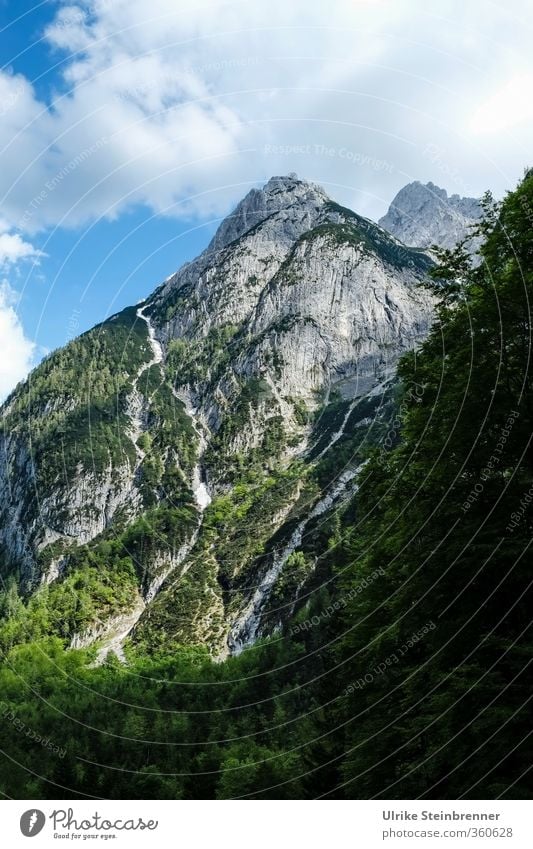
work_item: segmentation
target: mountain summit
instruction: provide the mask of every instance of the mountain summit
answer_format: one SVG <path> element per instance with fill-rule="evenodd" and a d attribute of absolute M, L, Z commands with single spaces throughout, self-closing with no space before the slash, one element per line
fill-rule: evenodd
<path fill-rule="evenodd" d="M 470 227 L 482 217 L 482 209 L 479 199 L 468 197 L 460 197 L 457 193 L 449 196 L 445 190 L 430 182 L 425 185 L 415 180 L 401 189 L 392 202 L 386 215 L 380 219 L 379 224 L 397 238 L 409 245 L 426 248 L 436 245 L 442 248 L 452 248 L 461 240 L 468 236 Z"/>
<path fill-rule="evenodd" d="M 394 407 L 390 385 L 398 358 L 427 334 L 434 301 L 422 284 L 431 261 L 423 251 L 406 247 L 379 226 L 330 200 L 321 188 L 291 176 L 273 178 L 261 189 L 252 189 L 222 223 L 206 251 L 166 280 L 141 306 L 126 309 L 49 356 L 10 397 L 1 410 L 0 509 L 3 577 L 17 584 L 28 604 L 43 607 L 42 628 L 80 646 L 100 642 L 99 660 L 112 651 L 122 657 L 126 637 L 148 650 L 185 643 L 205 645 L 214 656 L 235 652 L 289 618 L 318 570 L 315 548 L 328 521 L 348 503 L 369 446 L 383 436 Z"/>
<path fill-rule="evenodd" d="M 207 251 L 220 250 L 272 215 L 283 213 L 282 220 L 289 222 L 284 234 L 288 240 L 296 238 L 303 232 L 311 227 L 316 215 L 329 199 L 321 187 L 298 179 L 294 174 L 286 176 L 274 176 L 260 189 L 254 188 L 247 194 L 232 213 L 226 217 L 218 229 Z"/>

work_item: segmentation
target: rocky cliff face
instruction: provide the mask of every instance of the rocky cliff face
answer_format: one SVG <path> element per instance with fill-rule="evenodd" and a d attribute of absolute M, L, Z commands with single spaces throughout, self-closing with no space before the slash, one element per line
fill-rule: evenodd
<path fill-rule="evenodd" d="M 331 202 L 321 189 L 292 177 L 274 178 L 260 191 L 253 189 L 221 226 L 206 252 L 163 284 L 146 306 L 164 348 L 177 339 L 193 343 L 196 350 L 208 347 L 208 339 L 222 329 L 232 334 L 233 357 L 225 369 L 216 374 L 207 362 L 206 381 L 196 383 L 194 393 L 203 398 L 204 414 L 217 429 L 224 409 L 238 393 L 239 381 L 263 375 L 281 408 L 287 395 L 316 405 L 316 393 L 349 377 L 370 388 L 384 372 L 390 372 L 400 352 L 413 346 L 426 333 L 431 309 L 431 297 L 418 285 L 431 263 L 422 252 L 410 251 L 371 222 Z"/>
<path fill-rule="evenodd" d="M 50 357 L 7 401 L 2 411 L 0 502 L 4 574 L 18 574 L 21 588 L 33 594 L 46 582 L 51 606 L 65 581 L 90 587 L 85 609 L 76 608 L 64 630 L 74 645 L 101 640 L 101 660 L 108 649 L 121 653 L 120 640 L 128 636 L 147 649 L 177 642 L 204 643 L 215 656 L 236 650 L 278 626 L 290 614 L 312 573 L 328 519 L 349 501 L 368 445 L 379 440 L 392 409 L 391 381 L 398 357 L 425 336 L 431 320 L 433 301 L 422 283 L 432 260 L 421 250 L 408 248 L 377 225 L 330 201 L 322 189 L 291 176 L 272 178 L 261 190 L 253 189 L 223 223 L 205 252 L 165 281 L 141 307 L 128 309 Z M 117 609 L 108 574 L 112 563 L 113 581 L 132 587 L 131 609 Z"/>
<path fill-rule="evenodd" d="M 392 202 L 386 215 L 380 219 L 379 224 L 398 239 L 408 245 L 424 248 L 428 248 L 434 245 L 448 249 L 452 248 L 461 240 L 469 236 L 469 228 L 479 220 L 482 214 L 482 210 L 479 199 L 464 197 L 455 194 L 448 196 L 447 192 L 430 182 L 425 185 L 415 180 L 401 189 Z"/>

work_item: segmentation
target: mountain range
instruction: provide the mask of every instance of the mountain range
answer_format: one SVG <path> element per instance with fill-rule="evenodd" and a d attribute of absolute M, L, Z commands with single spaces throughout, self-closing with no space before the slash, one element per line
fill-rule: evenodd
<path fill-rule="evenodd" d="M 389 434 L 395 413 L 397 359 L 425 339 L 433 319 L 435 296 L 425 284 L 433 260 L 425 249 L 434 244 L 450 248 L 481 215 L 479 201 L 448 194 L 432 184 L 411 183 L 400 191 L 379 225 L 332 201 L 320 187 L 291 175 L 271 178 L 263 188 L 253 188 L 222 223 L 205 251 L 165 280 L 143 303 L 127 308 L 47 357 L 4 403 L 0 416 L 0 532 L 2 577 L 42 610 L 42 633 L 59 635 L 76 648 L 98 643 L 98 663 L 113 653 L 124 660 L 124 644 L 150 651 L 177 644 L 204 645 L 213 658 L 223 658 L 284 626 L 320 579 L 321 558 L 336 513 L 347 505 L 369 451 Z"/>

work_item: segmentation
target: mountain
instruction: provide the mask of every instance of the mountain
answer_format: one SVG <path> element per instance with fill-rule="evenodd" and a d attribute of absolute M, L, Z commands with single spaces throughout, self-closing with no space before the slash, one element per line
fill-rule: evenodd
<path fill-rule="evenodd" d="M 376 224 L 331 201 L 321 188 L 292 176 L 272 178 L 262 189 L 252 189 L 221 225 L 204 253 L 164 281 L 142 305 L 126 309 L 49 356 L 8 398 L 1 411 L 0 511 L 3 576 L 15 581 L 47 633 L 57 633 L 77 648 L 99 640 L 102 661 L 111 650 L 121 656 L 126 636 L 148 651 L 177 643 L 204 644 L 215 657 L 234 652 L 281 625 L 314 575 L 318 555 L 312 543 L 357 485 L 355 479 L 371 445 L 384 436 L 394 408 L 394 373 L 398 358 L 428 334 L 434 297 L 422 284 L 432 261 L 419 249 L 406 247 Z"/>
<path fill-rule="evenodd" d="M 424 185 L 417 180 L 403 187 L 394 198 L 387 213 L 378 221 L 382 227 L 405 244 L 426 249 L 434 245 L 442 248 L 451 249 L 461 240 L 469 236 L 469 228 L 480 220 L 483 211 L 479 199 L 467 197 L 460 197 L 457 193 L 449 196 L 445 190 L 430 182 Z M 472 247 L 473 251 L 479 244 L 477 240 Z"/>
<path fill-rule="evenodd" d="M 436 272 L 437 319 L 423 342 L 400 358 L 396 378 L 361 394 L 349 378 L 335 376 L 305 403 L 286 402 L 291 413 L 272 430 L 267 424 L 285 368 L 251 378 L 273 387 L 267 401 L 265 385 L 241 381 L 240 364 L 258 345 L 253 329 L 261 294 L 237 333 L 218 334 L 205 350 L 192 317 L 189 340 L 166 335 L 177 315 L 156 319 L 174 288 L 164 286 L 143 305 L 126 311 L 50 357 L 10 399 L 3 414 L 13 425 L 7 456 L 12 462 L 29 455 L 27 507 L 36 495 L 61 495 L 61 482 L 53 477 L 56 452 L 65 460 L 56 467 L 94 486 L 96 472 L 123 501 L 109 516 L 110 526 L 87 543 L 66 545 L 56 578 L 46 570 L 61 552 L 34 551 L 36 583 L 21 596 L 13 561 L 0 596 L 0 789 L 7 798 L 135 799 L 428 799 L 529 799 L 531 795 L 531 556 L 533 486 L 531 328 L 527 316 L 533 297 L 533 170 L 515 190 L 487 209 L 479 263 L 461 263 L 460 298 L 455 284 L 457 257 L 447 256 Z M 371 308 L 377 273 L 351 266 L 345 285 Z M 201 260 L 193 289 L 252 231 L 248 230 Z M 392 276 L 398 269 L 383 258 L 388 243 L 378 228 L 370 233 L 386 247 L 372 251 L 373 263 Z M 321 290 L 331 302 L 330 252 L 324 253 Z M 184 291 L 179 316 L 199 308 Z M 75 633 L 94 646 L 69 651 Z M 246 448 L 261 427 L 265 438 L 258 448 Z M 418 270 L 404 285 L 418 293 Z M 129 485 L 122 494 L 117 467 Z M 36 438 L 26 444 L 30 421 Z M 245 652 L 239 648 L 268 633 Z M 292 427 L 295 442 L 281 438 Z"/>

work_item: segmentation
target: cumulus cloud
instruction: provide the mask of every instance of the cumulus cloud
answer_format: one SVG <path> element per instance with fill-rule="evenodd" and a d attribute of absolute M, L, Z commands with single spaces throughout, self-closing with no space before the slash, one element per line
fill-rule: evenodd
<path fill-rule="evenodd" d="M 2 347 L 2 353 L 0 359 L 0 401 L 2 401 L 16 384 L 27 375 L 35 361 L 36 347 L 34 343 L 26 337 L 15 308 L 17 300 L 17 296 L 7 280 L 3 279 L 0 283 L 0 336 Z"/>
<path fill-rule="evenodd" d="M 2 232 L 0 222 L 0 267 L 4 267 L 9 265 L 13 265 L 24 259 L 32 259 L 36 262 L 44 253 L 37 249 L 29 242 L 24 239 L 20 234 L 16 233 Z"/>
<path fill-rule="evenodd" d="M 90 0 L 59 5 L 58 13 L 44 35 L 57 70 L 49 102 L 39 98 L 30 81 L 20 74 L 0 73 L 0 129 L 2 214 L 26 235 L 54 225 L 75 227 L 99 216 L 112 218 L 138 203 L 164 214 L 218 216 L 253 183 L 290 170 L 324 183 L 332 195 L 377 217 L 393 194 L 410 179 L 438 180 L 450 190 L 480 194 L 488 185 L 497 191 L 508 188 L 520 174 L 532 135 L 530 125 L 514 126 L 520 135 L 512 150 L 505 124 L 495 129 L 480 119 L 472 130 L 472 115 L 489 100 L 496 85 L 520 68 L 532 72 L 527 27 L 528 0 L 517 0 L 511 11 L 481 1 L 441 0 L 424 8 L 414 0 L 335 0 L 327 4 L 298 0 L 214 0 L 176 4 L 174 0 Z"/>

